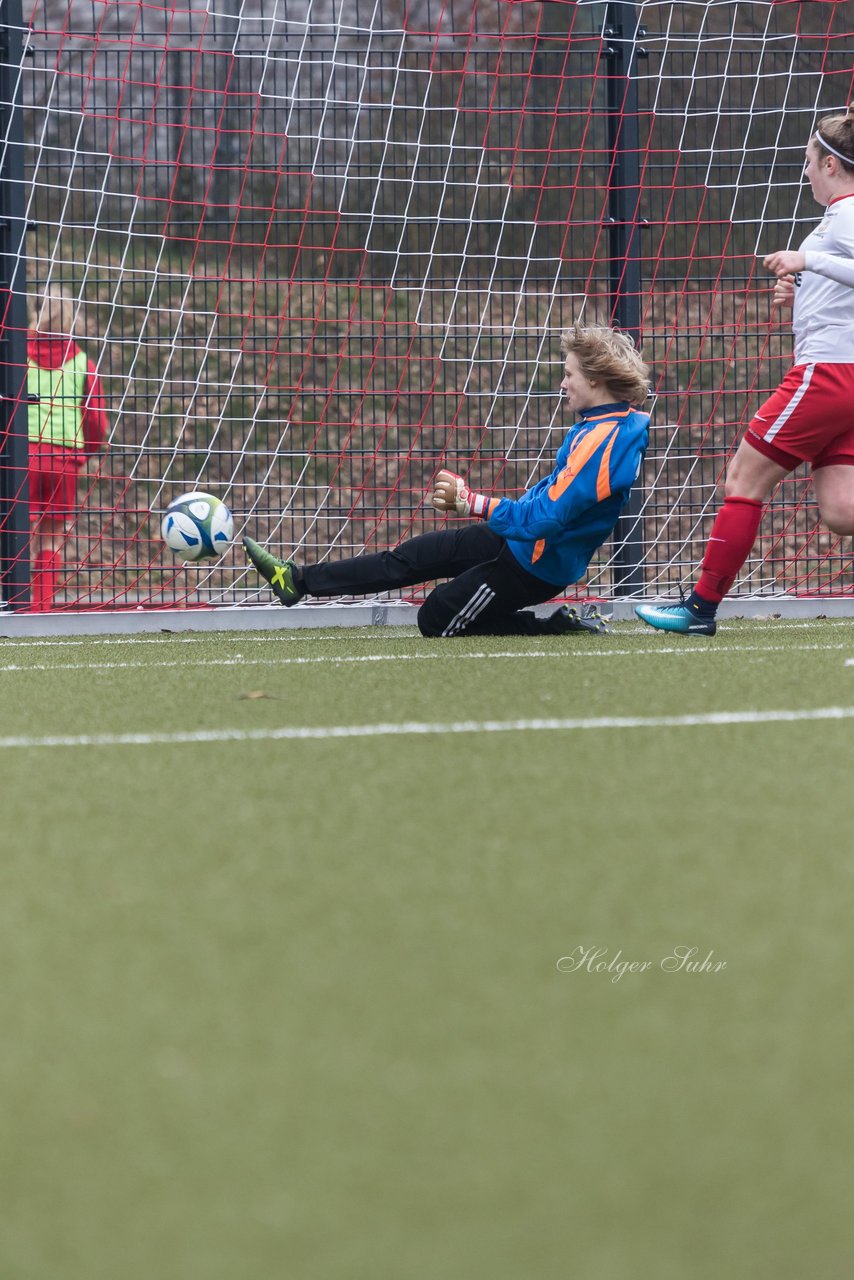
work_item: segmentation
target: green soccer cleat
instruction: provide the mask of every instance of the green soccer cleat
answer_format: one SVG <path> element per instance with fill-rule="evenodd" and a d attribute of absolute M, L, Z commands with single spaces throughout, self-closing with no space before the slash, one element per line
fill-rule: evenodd
<path fill-rule="evenodd" d="M 294 575 L 297 567 L 293 560 L 279 560 L 249 537 L 245 537 L 242 542 L 247 555 L 258 572 L 269 584 L 274 594 L 284 606 L 289 607 L 299 602 L 305 593 L 296 583 Z"/>
<path fill-rule="evenodd" d="M 714 618 L 705 618 L 698 616 L 683 604 L 672 605 L 641 605 L 635 607 L 634 612 L 645 624 L 657 629 L 676 633 L 712 636 L 716 633 L 716 622 Z"/>
<path fill-rule="evenodd" d="M 588 604 L 579 607 L 563 605 L 548 618 L 550 632 L 554 634 L 565 634 L 584 631 L 600 634 L 610 634 L 610 624 L 601 614 L 597 606 Z"/>

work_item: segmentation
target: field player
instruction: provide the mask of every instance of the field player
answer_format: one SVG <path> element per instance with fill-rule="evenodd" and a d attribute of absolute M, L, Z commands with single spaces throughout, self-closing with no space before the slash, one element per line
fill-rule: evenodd
<path fill-rule="evenodd" d="M 811 464 L 814 491 L 822 519 L 833 532 L 844 535 L 854 534 L 854 107 L 822 120 L 807 146 L 805 173 L 816 201 L 827 209 L 820 223 L 797 250 L 783 250 L 768 254 L 763 263 L 777 278 L 773 302 L 793 307 L 794 363 L 781 384 L 752 419 L 727 472 L 724 502 L 714 521 L 695 589 L 683 603 L 663 606 L 641 605 L 634 610 L 645 623 L 665 631 L 714 635 L 716 607 L 731 588 L 756 539 L 765 501 L 784 476 L 806 460 Z"/>
<path fill-rule="evenodd" d="M 648 441 L 649 416 L 638 409 L 648 396 L 648 371 L 630 337 L 603 327 L 575 328 L 561 334 L 561 349 L 566 359 L 560 395 L 576 417 L 558 452 L 553 472 L 517 499 L 490 497 L 470 490 L 462 476 L 440 469 L 433 484 L 432 504 L 437 511 L 475 520 L 461 527 L 448 527 L 407 540 L 391 551 L 310 565 L 280 560 L 249 538 L 244 539 L 245 552 L 283 605 L 291 606 L 305 597 L 377 593 L 439 579 L 448 579 L 429 594 L 417 613 L 418 627 L 424 636 L 547 634 L 606 629 L 600 616 L 564 606 L 543 619 L 526 608 L 549 601 L 583 576 L 593 555 L 611 533 L 638 473 Z"/>
<path fill-rule="evenodd" d="M 62 564 L 63 550 L 77 501 L 78 476 L 87 459 L 103 447 L 109 428 L 101 386 L 94 363 L 70 336 L 77 305 L 68 290 L 55 287 L 29 300 L 30 324 L 27 347 L 28 355 L 27 391 L 34 398 L 28 409 L 32 581 L 32 611 L 52 611 Z"/>

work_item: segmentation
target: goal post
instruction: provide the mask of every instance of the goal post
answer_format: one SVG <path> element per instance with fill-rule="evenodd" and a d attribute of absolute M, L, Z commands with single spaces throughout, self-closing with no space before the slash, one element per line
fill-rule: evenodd
<path fill-rule="evenodd" d="M 641 156 L 639 130 L 638 59 L 647 56 L 641 42 L 647 30 L 640 24 L 635 4 L 608 3 L 603 34 L 607 42 L 604 49 L 607 65 L 608 144 L 612 157 L 607 218 L 609 236 L 610 318 L 642 348 L 641 315 L 642 288 L 640 231 L 643 224 L 641 209 Z M 643 500 L 642 483 L 637 483 L 616 526 L 613 539 L 613 593 L 621 597 L 642 594 L 644 553 Z"/>
<path fill-rule="evenodd" d="M 27 458 L 26 249 L 22 84 L 24 65 L 23 27 L 20 0 L 4 0 L 0 30 L 0 102 L 5 105 L 0 166 L 0 607 L 25 608 L 29 605 L 29 520 Z"/>
<path fill-rule="evenodd" d="M 160 515 L 180 492 L 207 489 L 229 503 L 240 533 L 307 561 L 384 549 L 437 524 L 426 497 L 437 468 L 448 464 L 486 492 L 515 495 L 546 473 L 566 422 L 558 400 L 560 331 L 572 323 L 617 323 L 637 337 L 655 376 L 651 446 L 631 506 L 573 594 L 607 601 L 669 594 L 693 581 L 727 461 L 759 401 L 780 379 L 791 354 L 791 335 L 772 308 L 762 255 L 800 240 L 818 214 L 802 193 L 803 148 L 818 118 L 851 98 L 854 43 L 843 4 L 547 0 L 411 0 L 407 5 L 285 0 L 98 0 L 88 5 L 6 0 L 1 77 L 4 295 L 3 426 L 1 545 L 6 603 L 26 605 L 25 295 L 60 287 L 74 298 L 73 336 L 95 366 L 109 421 L 107 447 L 80 466 L 75 510 L 68 516 L 54 606 L 58 611 L 186 609 L 269 604 L 270 596 L 236 548 L 214 564 L 180 565 L 160 541 Z M 805 471 L 796 473 L 778 489 L 733 599 L 842 601 L 852 596 L 849 545 L 820 528 Z"/>

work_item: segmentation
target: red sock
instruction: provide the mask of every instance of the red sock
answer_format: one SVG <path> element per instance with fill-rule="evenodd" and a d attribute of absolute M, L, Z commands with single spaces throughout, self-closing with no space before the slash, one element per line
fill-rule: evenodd
<path fill-rule="evenodd" d="M 762 501 L 735 497 L 726 499 L 715 519 L 702 562 L 701 573 L 695 589 L 697 595 L 712 603 L 719 603 L 731 588 L 739 571 L 747 559 L 757 537 L 763 509 Z"/>
<path fill-rule="evenodd" d="M 60 561 L 59 551 L 43 551 L 37 555 L 33 566 L 32 589 L 32 609 L 39 612 L 52 610 L 57 583 Z"/>

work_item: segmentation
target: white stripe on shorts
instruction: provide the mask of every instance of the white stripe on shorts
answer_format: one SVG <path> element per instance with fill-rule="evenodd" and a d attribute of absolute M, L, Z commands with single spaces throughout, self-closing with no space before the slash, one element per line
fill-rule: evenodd
<path fill-rule="evenodd" d="M 476 618 L 490 603 L 496 593 L 485 584 L 481 584 L 468 602 L 451 621 L 442 633 L 443 636 L 451 636 L 462 630 Z"/>
<path fill-rule="evenodd" d="M 795 392 L 783 411 L 781 412 L 761 438 L 768 442 L 772 441 L 775 436 L 786 423 L 803 398 L 810 384 L 815 365 L 811 363 L 804 366 L 801 384 Z"/>

